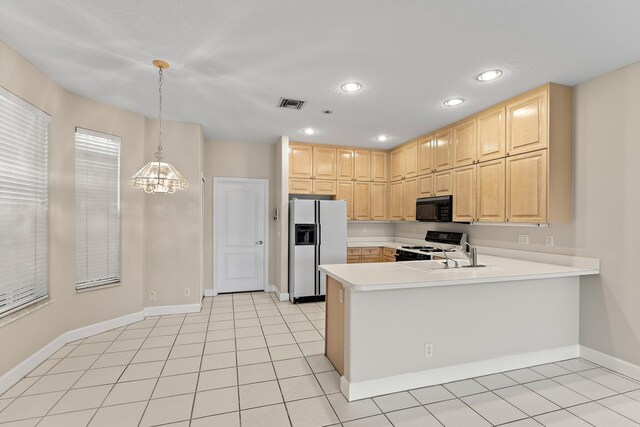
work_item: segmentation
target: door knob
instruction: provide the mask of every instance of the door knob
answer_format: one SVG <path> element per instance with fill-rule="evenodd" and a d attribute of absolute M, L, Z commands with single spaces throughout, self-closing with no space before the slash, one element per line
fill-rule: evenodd
<path fill-rule="evenodd" d="M 261 240 L 259 241 L 257 241 L 256 244 L 258 245 L 262 245 L 263 243 L 263 241 Z"/>

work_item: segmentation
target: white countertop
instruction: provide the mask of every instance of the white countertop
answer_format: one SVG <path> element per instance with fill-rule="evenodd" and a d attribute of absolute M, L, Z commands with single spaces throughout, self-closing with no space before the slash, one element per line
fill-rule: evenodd
<path fill-rule="evenodd" d="M 354 291 L 367 291 L 388 290 L 423 287 L 443 286 L 552 278 L 599 274 L 599 260 L 588 263 L 576 263 L 566 262 L 565 257 L 559 256 L 566 265 L 530 261 L 483 254 L 478 254 L 478 263 L 487 266 L 476 268 L 457 268 L 443 269 L 442 261 L 412 261 L 388 263 L 345 264 L 321 265 L 319 269 Z M 398 242 L 378 242 L 377 246 L 397 247 L 403 244 Z M 456 257 L 462 265 L 469 265 L 468 261 Z M 356 246 L 365 246 L 359 242 Z"/>

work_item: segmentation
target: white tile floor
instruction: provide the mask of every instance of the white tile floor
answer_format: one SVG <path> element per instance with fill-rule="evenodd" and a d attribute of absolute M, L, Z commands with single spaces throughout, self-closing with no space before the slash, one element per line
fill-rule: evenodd
<path fill-rule="evenodd" d="M 163 425 L 184 427 L 227 426 L 296 427 L 338 425 L 353 427 L 394 426 L 398 427 L 425 426 L 467 427 L 499 425 L 517 427 L 540 426 L 566 427 L 577 426 L 640 426 L 640 383 L 580 359 L 575 359 L 362 400 L 349 403 L 338 390 L 339 375 L 324 356 L 324 303 L 312 303 L 295 306 L 264 293 L 244 293 L 205 299 L 202 313 L 155 317 L 67 345 L 0 397 L 0 426 L 103 426 L 114 427 Z"/>

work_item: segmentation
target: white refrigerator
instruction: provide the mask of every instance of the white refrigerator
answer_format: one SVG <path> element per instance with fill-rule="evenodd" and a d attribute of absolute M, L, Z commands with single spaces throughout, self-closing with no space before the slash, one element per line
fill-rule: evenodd
<path fill-rule="evenodd" d="M 289 291 L 290 299 L 293 303 L 324 300 L 326 292 L 326 275 L 318 270 L 318 266 L 322 264 L 339 264 L 346 263 L 347 236 L 346 201 L 294 199 L 289 202 L 289 221 L 290 225 L 289 240 Z"/>

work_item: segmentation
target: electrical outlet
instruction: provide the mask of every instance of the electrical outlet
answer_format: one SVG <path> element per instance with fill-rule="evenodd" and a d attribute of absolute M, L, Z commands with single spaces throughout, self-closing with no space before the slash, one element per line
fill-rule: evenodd
<path fill-rule="evenodd" d="M 149 291 L 148 294 L 148 300 L 151 301 L 156 301 L 157 299 L 157 295 L 155 291 Z"/>
<path fill-rule="evenodd" d="M 550 235 L 551 236 L 546 236 L 546 240 L 545 241 L 547 246 L 554 246 L 554 236 Z"/>
<path fill-rule="evenodd" d="M 521 244 L 529 244 L 529 235 L 527 234 L 521 234 L 519 235 L 518 236 L 518 243 Z"/>
<path fill-rule="evenodd" d="M 189 288 L 184 288 L 184 296 L 187 297 L 191 295 L 191 289 Z"/>
<path fill-rule="evenodd" d="M 425 357 L 428 358 L 433 356 L 433 345 L 432 343 L 428 343 L 426 344 L 425 345 Z"/>

